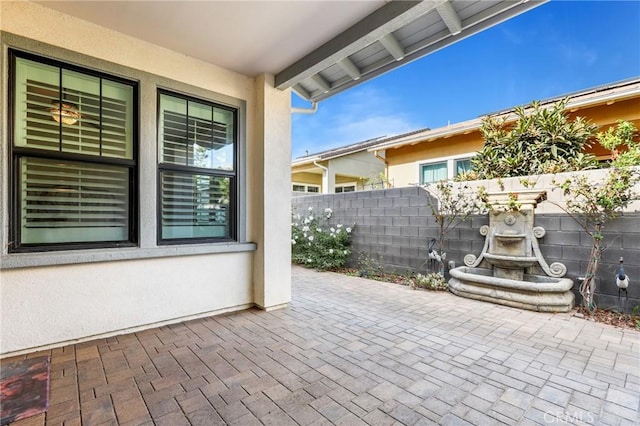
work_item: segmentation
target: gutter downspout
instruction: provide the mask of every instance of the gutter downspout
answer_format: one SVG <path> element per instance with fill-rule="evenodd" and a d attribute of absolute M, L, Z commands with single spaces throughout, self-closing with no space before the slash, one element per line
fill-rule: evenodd
<path fill-rule="evenodd" d="M 378 150 L 374 150 L 373 152 L 374 156 L 382 161 L 384 161 L 383 162 L 385 166 L 385 177 L 387 180 L 387 185 L 389 182 L 388 167 L 388 163 L 385 157 L 383 157 L 378 154 Z"/>
<path fill-rule="evenodd" d="M 328 175 L 329 171 L 328 167 L 326 167 L 318 163 L 317 160 L 313 160 L 313 164 L 318 167 L 322 169 L 325 172 L 322 174 L 326 174 L 327 176 L 327 186 L 328 184 Z M 324 188 L 324 178 L 323 180 L 323 194 L 326 193 L 325 190 L 328 190 L 328 188 Z"/>
<path fill-rule="evenodd" d="M 317 111 L 318 107 L 318 103 L 316 101 L 312 101 L 312 106 L 313 107 L 309 108 L 291 107 L 291 113 L 293 114 L 297 113 L 302 114 L 313 114 Z"/>

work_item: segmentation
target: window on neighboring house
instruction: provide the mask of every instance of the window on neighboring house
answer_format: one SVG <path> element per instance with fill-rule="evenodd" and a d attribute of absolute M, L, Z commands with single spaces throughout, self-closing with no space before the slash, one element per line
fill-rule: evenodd
<path fill-rule="evenodd" d="M 159 183 L 160 187 L 159 238 L 163 244 L 225 240 L 236 239 L 236 209 L 237 156 L 238 142 L 237 125 L 238 115 L 236 109 L 210 102 L 168 92 L 159 91 Z"/>
<path fill-rule="evenodd" d="M 354 184 L 347 184 L 349 185 L 344 185 L 336 186 L 335 189 L 335 193 L 355 192 L 356 188 L 356 185 Z"/>
<path fill-rule="evenodd" d="M 454 165 L 455 169 L 454 173 L 454 177 L 460 174 L 467 173 L 471 171 L 471 158 L 464 158 L 462 159 L 458 159 L 454 160 Z"/>
<path fill-rule="evenodd" d="M 447 162 L 446 161 L 442 162 L 425 164 L 421 165 L 420 176 L 420 184 L 427 184 L 437 182 L 441 180 L 448 180 L 447 166 Z"/>
<path fill-rule="evenodd" d="M 295 192 L 320 193 L 320 186 L 311 184 L 303 184 L 295 183 L 293 184 L 292 185 L 292 190 Z"/>
<path fill-rule="evenodd" d="M 11 125 L 12 145 L 12 242 L 10 251 L 37 251 L 134 245 L 136 241 L 136 120 L 137 84 L 120 78 L 20 52 L 10 50 L 12 115 Z"/>

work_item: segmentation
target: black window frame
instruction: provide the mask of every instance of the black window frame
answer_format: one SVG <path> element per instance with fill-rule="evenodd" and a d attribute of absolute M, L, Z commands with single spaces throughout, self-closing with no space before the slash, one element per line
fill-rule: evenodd
<path fill-rule="evenodd" d="M 44 252 L 125 247 L 137 247 L 139 239 L 139 202 L 139 165 L 138 161 L 139 139 L 139 81 L 129 79 L 55 59 L 15 49 L 9 47 L 8 54 L 9 79 L 8 84 L 8 124 L 9 149 L 8 174 L 10 182 L 9 215 L 9 234 L 8 253 Z M 105 156 L 85 155 L 76 153 L 17 146 L 15 126 L 16 110 L 16 58 L 20 58 L 47 65 L 71 71 L 130 86 L 132 90 L 132 156 L 131 160 Z M 21 204 L 20 158 L 30 158 L 65 161 L 79 163 L 122 167 L 128 169 L 128 227 L 127 240 L 117 241 L 68 242 L 52 243 L 21 243 Z M 62 137 L 59 145 L 62 147 Z"/>
<path fill-rule="evenodd" d="M 156 157 L 157 169 L 157 176 L 156 194 L 157 198 L 156 209 L 156 222 L 157 242 L 158 246 L 199 244 L 229 242 L 238 242 L 240 202 L 239 186 L 240 182 L 239 158 L 240 152 L 240 108 L 217 101 L 199 97 L 163 88 L 157 88 L 156 115 L 156 141 L 157 153 Z M 186 117 L 188 121 L 188 102 L 194 102 L 229 111 L 233 114 L 233 133 L 234 137 L 233 148 L 233 171 L 211 168 L 206 168 L 168 163 L 163 163 L 161 158 L 162 146 L 160 127 L 162 110 L 161 109 L 161 95 L 166 95 L 187 101 L 187 113 Z M 175 172 L 196 175 L 203 175 L 226 178 L 230 178 L 229 193 L 229 201 L 227 213 L 228 220 L 229 236 L 213 237 L 167 238 L 162 238 L 163 225 L 162 218 L 163 214 L 162 177 L 164 172 Z"/>

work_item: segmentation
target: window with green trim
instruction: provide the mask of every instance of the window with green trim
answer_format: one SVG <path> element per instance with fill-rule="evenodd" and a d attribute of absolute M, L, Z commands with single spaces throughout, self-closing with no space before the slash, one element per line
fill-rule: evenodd
<path fill-rule="evenodd" d="M 237 127 L 238 114 L 236 109 L 211 102 L 160 90 L 159 95 L 159 188 L 160 207 L 159 212 L 159 240 L 161 244 L 230 240 L 236 240 L 236 198 L 238 136 Z"/>
<path fill-rule="evenodd" d="M 12 115 L 11 125 L 12 145 L 12 222 L 10 251 L 37 251 L 134 245 L 136 241 L 136 119 L 137 83 L 94 71 L 16 51 L 10 51 Z"/>
<path fill-rule="evenodd" d="M 469 173 L 471 170 L 471 158 L 465 158 L 463 159 L 458 159 L 454 160 L 455 170 L 454 177 L 460 174 Z"/>
<path fill-rule="evenodd" d="M 445 160 L 444 162 L 433 163 L 425 164 L 421 165 L 420 170 L 420 184 L 427 184 L 437 182 L 441 180 L 448 180 L 447 163 Z"/>

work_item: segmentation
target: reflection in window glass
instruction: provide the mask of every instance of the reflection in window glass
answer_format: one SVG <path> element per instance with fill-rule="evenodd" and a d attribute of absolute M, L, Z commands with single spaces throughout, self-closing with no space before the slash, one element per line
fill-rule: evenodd
<path fill-rule="evenodd" d="M 233 111 L 165 94 L 161 94 L 160 99 L 160 110 L 161 162 L 211 169 L 227 170 L 233 171 L 235 131 Z"/>
<path fill-rule="evenodd" d="M 471 171 L 471 159 L 469 158 L 465 158 L 467 159 L 463 159 L 455 160 L 455 176 L 459 175 L 460 174 L 467 173 Z"/>

